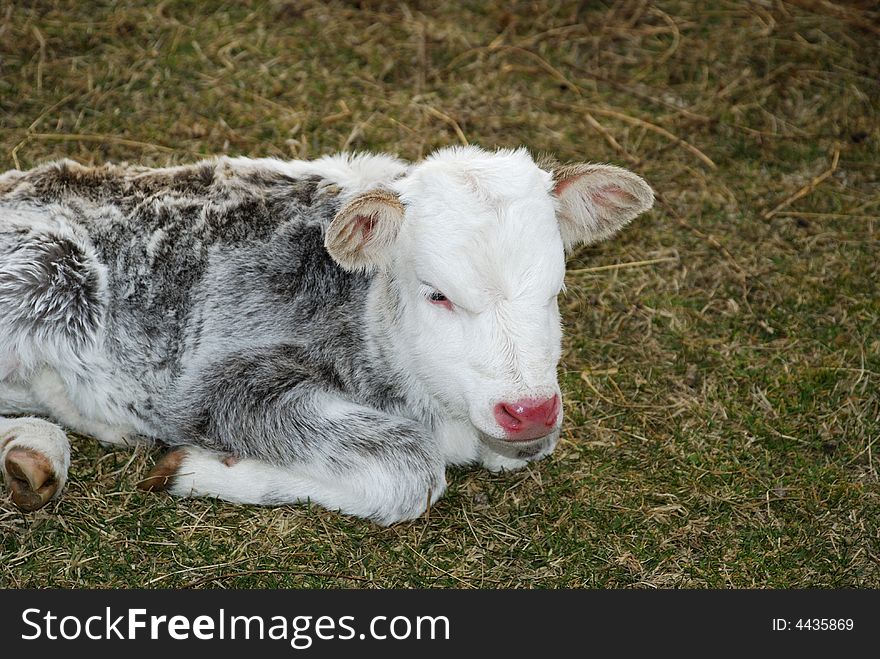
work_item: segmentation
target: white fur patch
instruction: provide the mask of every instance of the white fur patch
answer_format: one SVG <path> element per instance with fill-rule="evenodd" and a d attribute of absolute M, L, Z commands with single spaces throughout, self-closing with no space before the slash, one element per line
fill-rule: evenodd
<path fill-rule="evenodd" d="M 340 188 L 343 192 L 343 198 L 348 198 L 394 180 L 407 172 L 408 164 L 388 154 L 353 153 L 344 153 L 324 156 L 313 161 L 303 161 L 299 160 L 285 161 L 272 158 L 253 159 L 244 157 L 229 158 L 225 161 L 236 167 L 269 169 L 293 178 L 316 176 Z"/>
<path fill-rule="evenodd" d="M 228 465 L 224 455 L 193 447 L 184 448 L 186 455 L 168 489 L 171 494 L 179 496 L 209 496 L 233 502 L 261 505 L 314 502 L 328 509 L 368 518 L 385 525 L 417 518 L 444 493 L 445 485 L 433 492 L 415 493 L 401 492 L 400 484 L 405 475 L 393 473 L 378 462 L 371 465 L 369 458 L 365 459 L 364 469 L 351 477 L 328 480 L 328 473 L 320 467 L 297 466 L 285 467 L 272 465 L 253 459 L 243 459 Z"/>

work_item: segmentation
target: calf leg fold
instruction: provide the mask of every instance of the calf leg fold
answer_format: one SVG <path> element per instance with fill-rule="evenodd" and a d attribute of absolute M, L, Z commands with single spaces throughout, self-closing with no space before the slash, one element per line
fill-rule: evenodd
<path fill-rule="evenodd" d="M 214 409 L 208 426 L 212 431 L 195 446 L 183 446 L 162 459 L 142 486 L 148 489 L 164 489 L 177 496 L 211 496 L 234 502 L 273 505 L 313 501 L 327 508 L 388 524 L 418 517 L 446 490 L 445 463 L 436 442 L 426 429 L 415 422 L 346 400 L 338 395 L 302 384 L 280 396 L 274 396 L 260 405 L 243 403 Z M 234 415 L 222 415 L 220 409 L 235 409 Z M 242 459 L 229 460 L 230 453 Z"/>
<path fill-rule="evenodd" d="M 21 418 L 0 418 L 0 469 L 12 493 L 12 500 L 19 509 L 26 511 L 38 510 L 61 493 L 67 478 L 70 461 L 70 445 L 65 432 L 56 425 L 41 419 L 27 417 Z"/>
<path fill-rule="evenodd" d="M 163 457 L 148 477 L 141 484 L 142 489 L 163 490 L 173 495 L 185 497 L 204 496 L 219 498 L 230 502 L 261 505 L 278 505 L 314 502 L 328 509 L 372 520 L 384 525 L 418 518 L 442 495 L 446 487 L 445 475 L 441 465 L 435 465 L 420 474 L 405 473 L 392 463 L 366 466 L 361 469 L 338 473 L 324 471 L 314 465 L 279 466 L 249 458 L 230 463 L 223 454 L 195 447 L 179 447 Z"/>

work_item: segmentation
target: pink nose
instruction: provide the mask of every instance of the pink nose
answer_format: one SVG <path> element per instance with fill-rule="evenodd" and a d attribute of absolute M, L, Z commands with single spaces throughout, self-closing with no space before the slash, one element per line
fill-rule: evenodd
<path fill-rule="evenodd" d="M 507 434 L 507 438 L 514 441 L 522 441 L 535 439 L 546 436 L 556 425 L 560 402 L 557 394 L 551 398 L 543 399 L 526 399 L 511 403 L 503 402 L 496 405 L 494 411 L 495 419 Z"/>

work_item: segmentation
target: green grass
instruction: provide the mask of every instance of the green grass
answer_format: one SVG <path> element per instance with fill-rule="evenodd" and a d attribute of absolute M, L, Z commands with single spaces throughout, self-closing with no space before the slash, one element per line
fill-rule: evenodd
<path fill-rule="evenodd" d="M 107 450 L 88 438 L 74 438 L 70 485 L 61 499 L 35 514 L 20 514 L 6 498 L 0 505 L 0 585 L 11 587 L 880 587 L 880 297 L 880 166 L 878 14 L 870 2 L 567 2 L 405 3 L 389 2 L 0 2 L 0 169 L 25 168 L 63 155 L 89 163 L 124 160 L 162 166 L 220 153 L 307 159 L 345 148 L 389 151 L 416 160 L 435 148 L 467 140 L 487 147 L 521 145 L 559 157 L 619 163 L 641 173 L 661 195 L 657 207 L 614 240 L 573 253 L 561 306 L 567 330 L 560 373 L 567 404 L 563 440 L 553 457 L 516 475 L 452 470 L 448 494 L 423 519 L 386 529 L 309 506 L 267 509 L 143 494 L 134 488 L 158 454 Z M 597 266 L 644 261 L 648 264 L 597 271 Z"/>

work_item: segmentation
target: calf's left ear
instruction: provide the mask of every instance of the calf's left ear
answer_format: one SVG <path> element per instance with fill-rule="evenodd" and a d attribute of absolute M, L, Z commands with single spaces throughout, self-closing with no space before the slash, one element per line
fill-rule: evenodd
<path fill-rule="evenodd" d="M 382 189 L 362 193 L 347 203 L 337 214 L 328 227 L 325 236 L 325 247 L 333 259 L 346 270 L 371 270 L 386 265 L 390 259 L 390 249 L 396 239 L 405 217 L 405 208 L 395 193 Z"/>
<path fill-rule="evenodd" d="M 653 191 L 641 177 L 625 169 L 609 165 L 585 164 L 573 164 L 556 167 L 553 172 L 554 184 L 553 193 L 557 200 L 560 229 L 566 250 L 580 243 L 589 244 L 606 239 L 621 229 L 638 215 L 652 207 L 654 198 Z"/>

